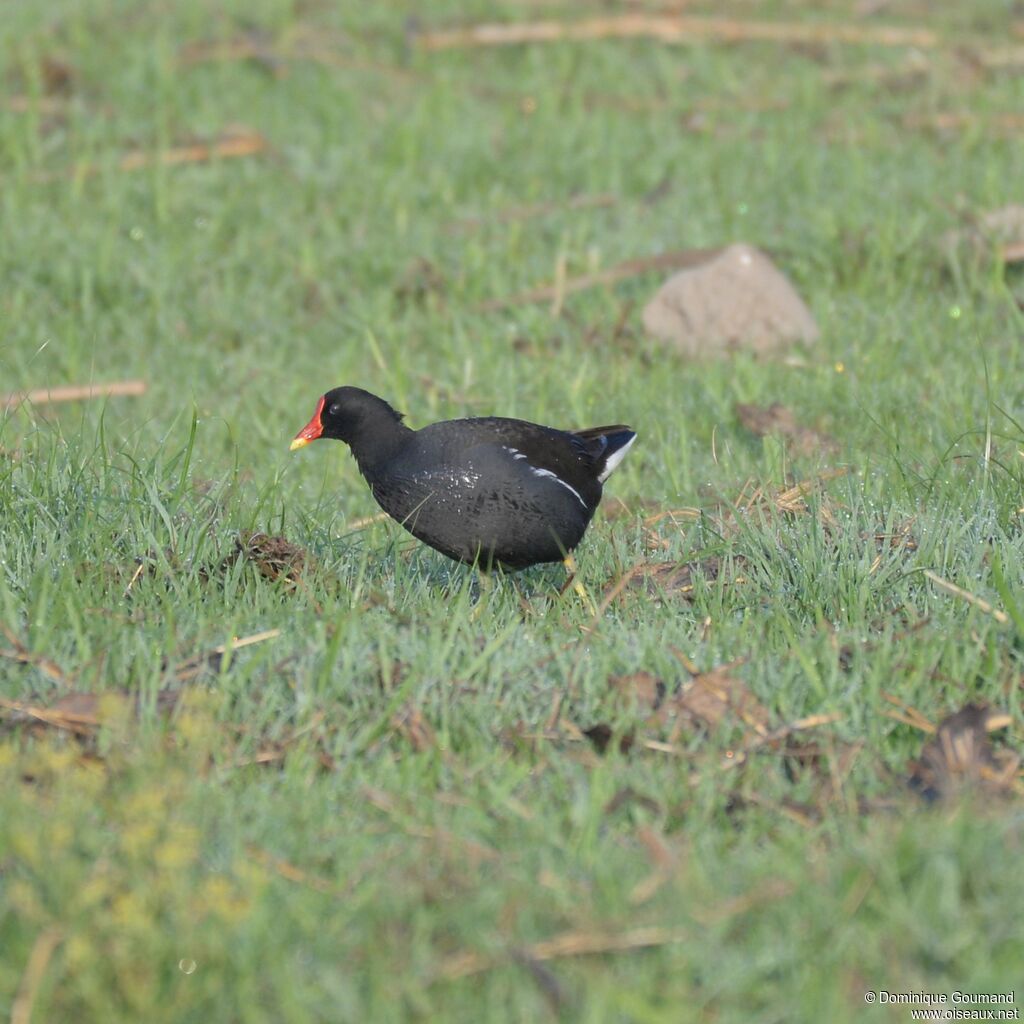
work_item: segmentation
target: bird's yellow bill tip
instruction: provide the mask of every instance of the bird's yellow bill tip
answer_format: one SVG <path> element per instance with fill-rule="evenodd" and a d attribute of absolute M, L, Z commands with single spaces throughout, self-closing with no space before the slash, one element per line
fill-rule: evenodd
<path fill-rule="evenodd" d="M 310 443 L 310 438 L 297 437 L 291 442 L 289 450 L 291 451 L 295 451 L 304 447 Z"/>

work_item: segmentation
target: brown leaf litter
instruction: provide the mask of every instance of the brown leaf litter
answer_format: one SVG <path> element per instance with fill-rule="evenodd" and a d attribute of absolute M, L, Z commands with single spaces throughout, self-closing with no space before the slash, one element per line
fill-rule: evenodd
<path fill-rule="evenodd" d="M 791 515 L 806 514 L 810 510 L 806 498 L 813 493 L 817 493 L 816 512 L 824 528 L 831 530 L 835 529 L 836 521 L 832 504 L 823 488 L 823 484 L 847 475 L 852 470 L 848 465 L 826 470 L 813 477 L 787 486 L 770 488 L 749 480 L 741 490 L 740 494 L 733 502 L 720 504 L 715 523 L 723 536 L 735 533 L 737 517 L 760 511 Z"/>
<path fill-rule="evenodd" d="M 667 549 L 672 543 L 656 533 L 653 527 L 666 521 L 680 528 L 683 522 L 692 522 L 707 515 L 719 537 L 728 538 L 737 535 L 740 519 L 757 512 L 797 515 L 809 513 L 808 496 L 816 491 L 815 513 L 826 531 L 833 531 L 837 525 L 832 503 L 823 488 L 826 482 L 847 475 L 851 467 L 837 467 L 795 484 L 772 489 L 748 480 L 734 501 L 721 500 L 716 508 L 705 512 L 695 508 L 672 509 L 649 515 L 644 521 L 645 544 L 649 550 Z M 726 558 L 710 555 L 702 558 L 679 562 L 652 560 L 641 560 L 607 583 L 598 606 L 599 617 L 628 590 L 642 588 L 652 595 L 663 595 L 691 601 L 697 580 L 724 585 L 744 584 L 747 578 L 741 574 L 746 561 L 742 554 Z"/>
<path fill-rule="evenodd" d="M 608 681 L 616 702 L 629 704 L 647 712 L 644 727 L 662 737 L 654 741 L 658 749 L 676 744 L 683 736 L 697 729 L 710 733 L 731 722 L 741 727 L 745 733 L 761 738 L 768 734 L 769 713 L 733 670 L 740 662 L 733 662 L 693 676 L 672 690 L 666 682 L 646 671 L 610 677 Z M 601 754 L 617 736 L 608 723 L 599 723 L 582 731 Z M 618 749 L 625 754 L 637 743 L 650 746 L 652 737 L 637 739 L 632 731 L 618 736 Z"/>
<path fill-rule="evenodd" d="M 145 703 L 141 694 L 123 689 L 116 689 L 99 692 L 74 692 L 66 693 L 50 704 L 43 705 L 0 698 L 0 708 L 9 713 L 5 717 L 10 727 L 28 727 L 36 729 L 54 729 L 70 733 L 81 738 L 92 736 L 106 723 L 130 717 L 138 717 Z M 168 687 L 158 691 L 153 704 L 159 714 L 171 714 L 177 706 L 181 695 L 180 687 Z"/>
<path fill-rule="evenodd" d="M 1007 749 L 996 751 L 989 738 L 990 733 L 1004 729 L 1013 721 L 1006 713 L 981 704 L 971 703 L 944 719 L 935 730 L 935 736 L 925 744 L 919 759 L 910 763 L 908 781 L 911 789 L 930 802 L 958 797 L 970 792 L 993 797 L 1024 794 L 1024 785 L 1019 777 L 1021 757 Z"/>
<path fill-rule="evenodd" d="M 305 549 L 282 536 L 269 535 L 263 532 L 245 531 L 237 537 L 235 549 L 222 563 L 222 569 L 241 558 L 254 566 L 260 576 L 273 582 L 282 581 L 293 588 L 299 584 L 312 567 L 312 559 Z"/>
<path fill-rule="evenodd" d="M 731 586 L 746 583 L 746 578 L 736 572 L 744 565 L 746 560 L 740 555 L 727 560 L 716 556 L 709 556 L 697 561 L 686 562 L 654 561 L 643 561 L 636 564 L 606 589 L 601 605 L 606 609 L 618 599 L 626 590 L 642 590 L 654 597 L 693 601 L 698 580 L 708 584 L 719 582 Z M 722 576 L 727 565 L 731 571 L 727 578 Z"/>

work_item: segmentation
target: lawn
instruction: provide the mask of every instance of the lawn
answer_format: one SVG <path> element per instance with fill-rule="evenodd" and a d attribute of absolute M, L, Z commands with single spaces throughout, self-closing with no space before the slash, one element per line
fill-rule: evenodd
<path fill-rule="evenodd" d="M 317 0 L 7 3 L 0 24 L 0 372 L 5 392 L 142 380 L 144 394 L 10 404 L 0 425 L 0 1015 L 28 1021 L 909 1021 L 907 1006 L 865 1005 L 865 993 L 1007 993 L 1020 984 L 1024 950 L 1021 645 L 1024 640 L 1024 283 L 1019 264 L 947 253 L 942 234 L 1023 197 L 1024 21 L 1011 3 L 693 3 L 683 13 L 729 23 L 679 45 L 641 36 L 431 48 L 429 31 L 476 24 L 609 19 L 644 7 L 592 2 L 337 5 Z M 597 616 L 550 566 L 488 580 L 418 544 L 378 512 L 344 445 L 323 442 L 291 455 L 287 446 L 326 389 L 346 382 L 385 396 L 413 424 L 492 413 L 573 428 L 624 421 L 639 434 L 576 556 Z M 524 292 L 633 261 L 743 239 L 768 251 L 814 311 L 822 339 L 778 356 L 686 360 L 644 332 L 640 310 L 666 274 L 655 270 L 536 303 Z M 964 783 L 928 750 L 931 729 L 968 704 L 986 705 L 990 730 L 949 729 L 978 780 Z M 736 406 L 781 403 L 810 434 L 808 445 L 751 432 Z M 753 23 L 782 26 L 774 40 L 750 38 Z"/>

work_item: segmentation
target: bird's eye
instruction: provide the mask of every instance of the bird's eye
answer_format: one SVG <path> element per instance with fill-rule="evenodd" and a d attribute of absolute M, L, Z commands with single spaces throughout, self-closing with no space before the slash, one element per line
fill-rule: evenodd
<path fill-rule="evenodd" d="M 340 416 L 341 412 L 341 405 L 338 403 L 334 403 L 329 407 L 328 411 L 328 415 L 333 418 Z"/>

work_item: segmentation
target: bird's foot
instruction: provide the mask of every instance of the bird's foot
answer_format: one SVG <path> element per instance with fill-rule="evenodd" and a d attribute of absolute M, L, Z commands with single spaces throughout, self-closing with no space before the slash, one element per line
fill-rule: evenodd
<path fill-rule="evenodd" d="M 559 594 L 564 594 L 571 586 L 592 616 L 597 617 L 597 607 L 585 585 L 578 577 L 578 567 L 574 557 L 571 553 L 564 558 L 563 563 L 569 575 Z"/>

